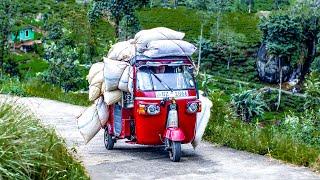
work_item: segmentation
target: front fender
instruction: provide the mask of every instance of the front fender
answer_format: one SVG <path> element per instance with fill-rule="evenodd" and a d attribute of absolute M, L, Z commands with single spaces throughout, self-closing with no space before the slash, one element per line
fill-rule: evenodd
<path fill-rule="evenodd" d="M 181 141 L 185 140 L 185 136 L 183 132 L 180 128 L 167 128 L 164 133 L 164 137 L 172 141 Z"/>

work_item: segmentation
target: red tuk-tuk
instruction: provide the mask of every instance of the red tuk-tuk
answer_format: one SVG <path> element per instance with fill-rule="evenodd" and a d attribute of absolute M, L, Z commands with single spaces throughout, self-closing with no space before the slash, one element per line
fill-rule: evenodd
<path fill-rule="evenodd" d="M 112 150 L 117 139 L 128 139 L 127 143 L 147 145 L 165 145 L 165 150 L 169 151 L 169 156 L 172 161 L 176 162 L 180 161 L 181 153 L 181 144 L 191 143 L 195 137 L 196 119 L 196 114 L 201 111 L 201 103 L 198 99 L 198 91 L 193 73 L 194 67 L 192 60 L 188 57 L 165 57 L 153 59 L 142 56 L 136 56 L 130 61 L 133 71 L 132 76 L 132 86 L 133 92 L 129 93 L 123 92 L 122 103 L 120 103 L 110 106 L 110 115 L 105 127 L 105 131 L 104 138 L 105 146 L 108 150 Z"/>

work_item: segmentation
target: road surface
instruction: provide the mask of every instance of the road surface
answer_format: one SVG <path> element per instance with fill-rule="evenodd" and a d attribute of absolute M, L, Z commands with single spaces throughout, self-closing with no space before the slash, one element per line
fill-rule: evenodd
<path fill-rule="evenodd" d="M 76 118 L 85 108 L 55 101 L 38 98 L 19 98 L 18 102 L 27 105 L 42 122 L 45 126 L 55 128 L 57 132 L 66 142 L 69 148 L 75 150 L 76 157 L 82 161 L 89 174 L 92 179 L 188 179 L 270 179 L 320 179 L 320 175 L 307 168 L 283 163 L 268 157 L 218 146 L 207 142 L 204 142 L 194 151 L 191 145 L 183 145 L 181 162 L 175 164 L 169 160 L 167 152 L 163 151 L 163 147 L 157 147 L 125 144 L 124 142 L 118 141 L 115 145 L 114 150 L 108 151 L 105 149 L 103 141 L 103 133 L 102 129 L 92 141 L 85 145 L 80 134 L 77 129 Z M 0 99 L 4 99 L 3 95 Z"/>

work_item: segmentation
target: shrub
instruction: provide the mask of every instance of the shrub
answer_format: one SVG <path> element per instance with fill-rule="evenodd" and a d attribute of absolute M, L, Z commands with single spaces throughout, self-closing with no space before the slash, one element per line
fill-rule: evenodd
<path fill-rule="evenodd" d="M 231 97 L 231 104 L 235 111 L 238 115 L 244 121 L 250 121 L 253 117 L 262 115 L 266 109 L 269 109 L 266 103 L 263 98 L 263 94 L 262 93 L 255 90 L 249 90 L 237 94 L 233 94 Z"/>
<path fill-rule="evenodd" d="M 0 151 L 1 156 L 0 161 L 0 179 L 89 179 L 83 167 L 79 162 L 75 161 L 66 148 L 64 142 L 56 136 L 55 131 L 46 129 L 41 126 L 38 120 L 34 118 L 32 114 L 20 107 L 12 107 L 10 102 L 6 104 L 0 103 Z"/>
<path fill-rule="evenodd" d="M 287 130 L 277 126 L 269 126 L 261 127 L 260 125 L 249 123 L 245 123 L 235 118 L 228 104 L 228 100 L 224 98 L 225 94 L 222 92 L 214 92 L 210 94 L 213 105 L 211 112 L 211 116 L 208 125 L 206 129 L 204 138 L 209 141 L 213 142 L 233 148 L 243 150 L 263 155 L 267 155 L 279 159 L 296 164 L 314 168 L 316 170 L 320 170 L 320 150 L 319 146 L 315 144 L 311 145 L 301 140 L 289 133 L 287 133 Z M 316 116 L 320 117 L 319 114 Z"/>
<path fill-rule="evenodd" d="M 69 47 L 70 46 L 64 47 L 60 47 L 61 45 L 53 43 L 45 48 L 49 58 L 48 63 L 49 61 L 49 67 L 42 75 L 44 81 L 57 85 L 63 88 L 67 92 L 71 90 L 78 90 L 86 87 L 86 83 L 85 78 L 82 77 L 81 69 L 79 65 L 77 49 Z"/>
<path fill-rule="evenodd" d="M 15 95 L 22 96 L 26 95 L 26 93 L 19 79 L 20 78 L 12 77 L 2 76 L 0 79 L 1 80 L 0 85 L 0 93 L 14 94 Z"/>
<path fill-rule="evenodd" d="M 297 116 L 292 113 L 291 113 L 285 117 L 285 120 L 283 124 L 283 129 L 285 134 L 289 134 L 293 139 L 297 139 L 307 144 L 320 147 L 320 130 L 319 132 L 320 126 L 320 111 L 319 109 L 317 110 L 309 110 L 305 111 L 302 115 Z"/>
<path fill-rule="evenodd" d="M 305 85 L 306 95 L 308 96 L 305 105 L 304 104 L 305 109 L 315 109 L 320 108 L 320 73 L 314 72 L 312 72 L 307 79 L 306 78 Z"/>

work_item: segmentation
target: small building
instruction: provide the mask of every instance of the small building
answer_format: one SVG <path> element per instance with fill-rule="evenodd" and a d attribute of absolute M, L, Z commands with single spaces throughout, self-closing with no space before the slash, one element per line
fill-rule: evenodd
<path fill-rule="evenodd" d="M 18 33 L 17 34 L 13 33 L 11 33 L 11 41 L 14 42 L 21 42 L 33 40 L 35 39 L 35 33 L 33 29 L 33 27 L 30 26 L 20 29 Z"/>
<path fill-rule="evenodd" d="M 18 32 L 14 33 L 11 33 L 10 39 L 11 47 L 12 47 L 14 51 L 18 49 L 24 52 L 27 52 L 32 50 L 34 46 L 42 43 L 41 40 L 35 40 L 35 28 L 34 28 L 31 26 L 26 26 L 28 27 L 21 28 Z"/>

